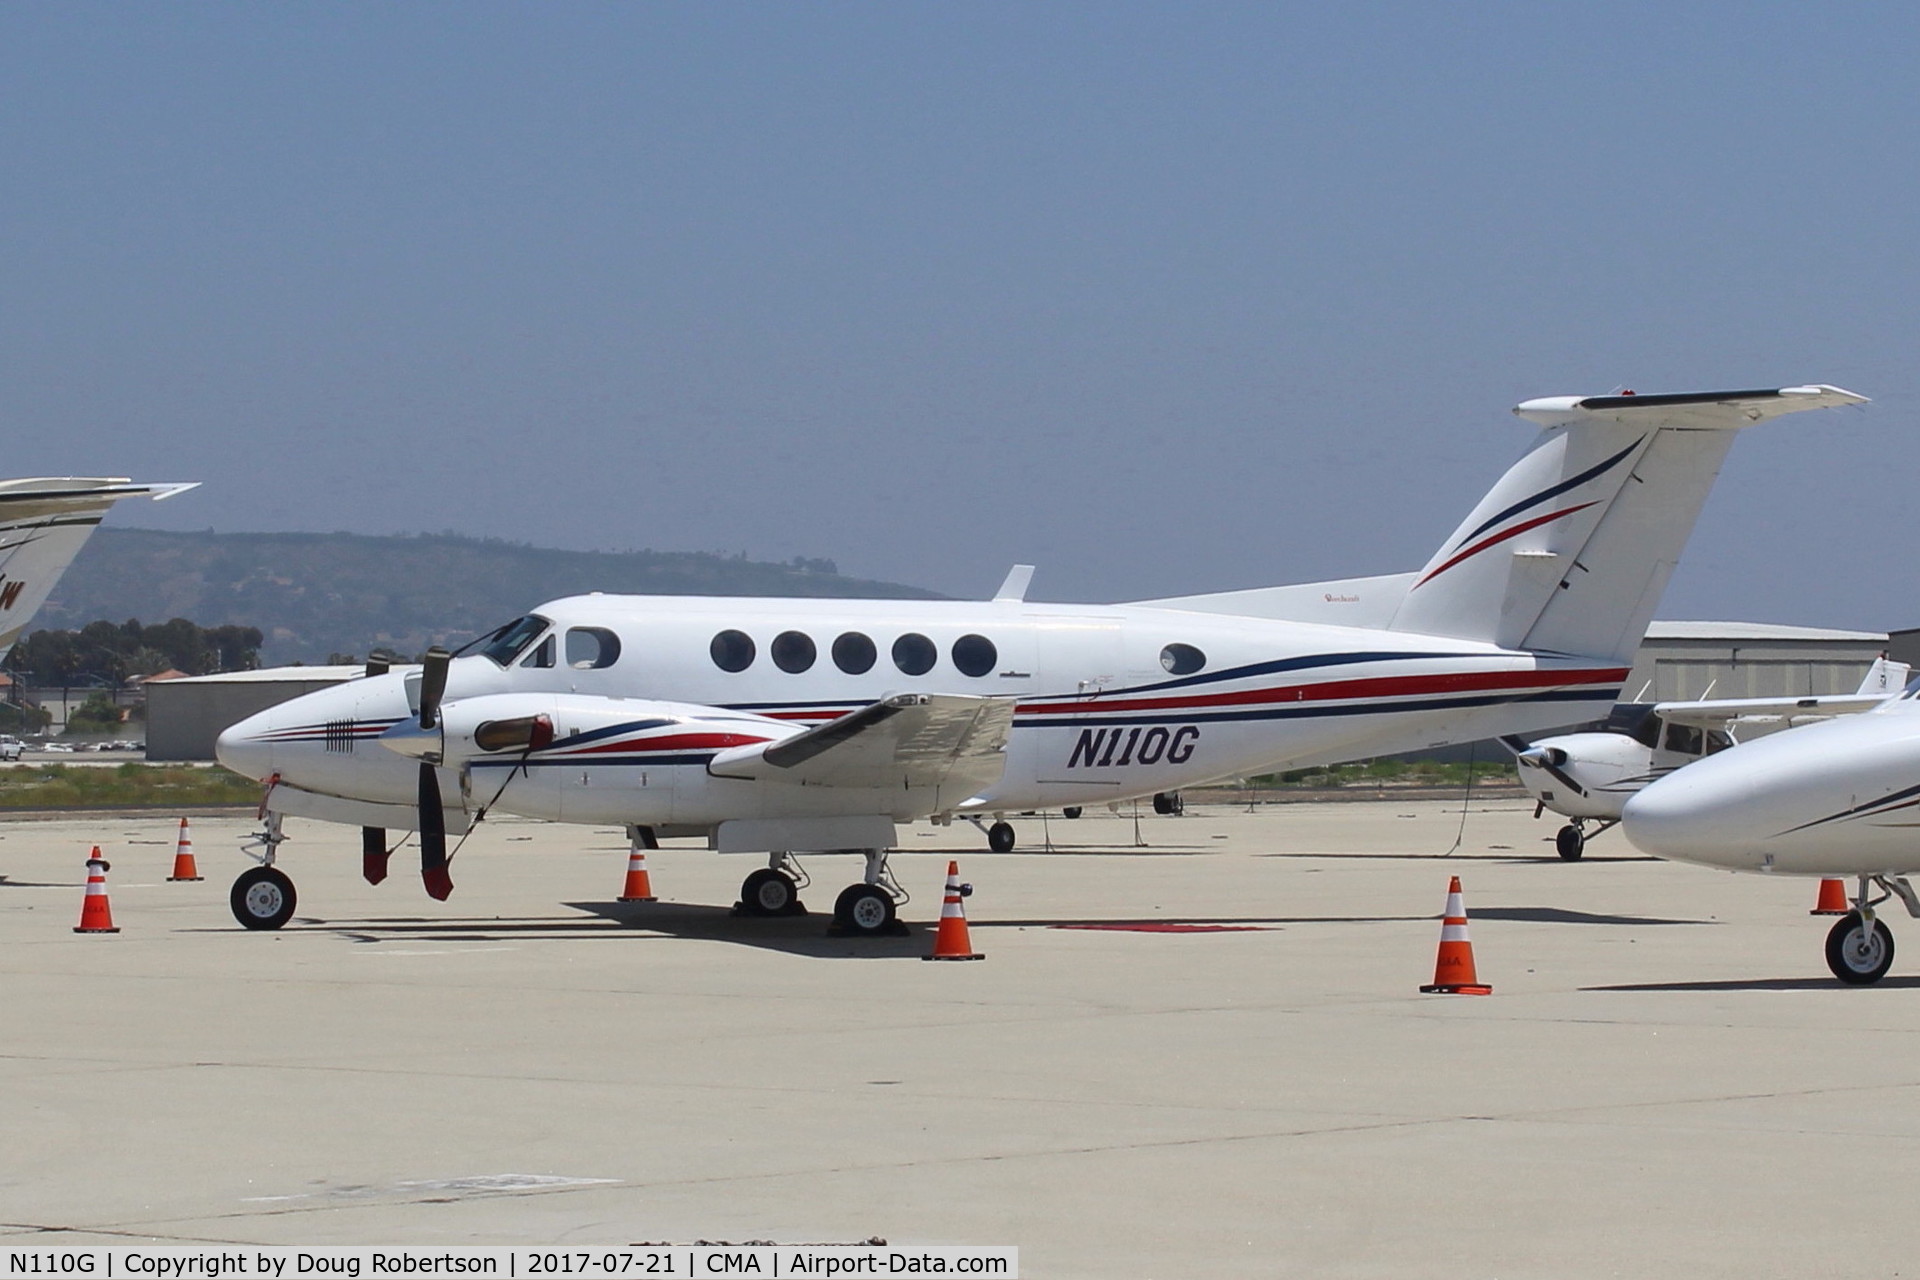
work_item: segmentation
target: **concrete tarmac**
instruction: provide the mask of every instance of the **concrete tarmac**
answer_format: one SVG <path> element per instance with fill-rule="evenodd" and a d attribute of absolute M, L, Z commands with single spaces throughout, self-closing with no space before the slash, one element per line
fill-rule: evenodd
<path fill-rule="evenodd" d="M 689 1241 L 1019 1245 L 1026 1277 L 1742 1276 L 1912 1273 L 1920 1148 L 1920 959 L 1870 989 L 1845 989 L 1826 974 L 1812 881 L 1742 877 L 1653 862 L 1606 834 L 1577 865 L 1552 857 L 1553 824 L 1506 800 L 1462 814 L 1460 803 L 1386 801 L 1192 810 L 1183 818 L 1020 819 L 1021 850 L 993 856 L 973 828 L 908 828 L 894 868 L 913 893 L 913 937 L 864 943 L 824 937 L 826 908 L 858 869 L 852 857 L 813 857 L 807 919 L 737 919 L 726 910 L 755 860 L 672 846 L 649 858 L 657 905 L 618 904 L 627 851 L 620 832 L 502 820 L 483 825 L 454 859 L 451 902 L 427 900 L 409 847 L 379 888 L 359 879 L 358 832 L 294 820 L 281 862 L 301 893 L 296 920 L 277 934 L 241 931 L 226 904 L 248 820 L 210 817 L 193 825 L 201 883 L 169 883 L 175 823 L 115 816 L 0 823 L 0 1243 L 565 1244 Z M 1462 876 L 1485 998 L 1428 995 L 1447 879 Z M 948 856 L 960 862 L 979 963 L 924 964 Z M 88 846 L 107 854 L 117 935 L 75 935 Z M 1890 917 L 1901 945 L 1920 958 L 1920 929 Z"/>

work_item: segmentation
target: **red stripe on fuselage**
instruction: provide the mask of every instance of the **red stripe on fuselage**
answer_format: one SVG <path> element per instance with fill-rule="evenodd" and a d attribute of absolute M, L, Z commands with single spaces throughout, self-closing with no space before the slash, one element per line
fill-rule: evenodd
<path fill-rule="evenodd" d="M 1261 705 L 1286 702 L 1327 701 L 1510 689 L 1515 690 L 1558 688 L 1589 683 L 1616 683 L 1625 679 L 1629 669 L 1619 668 L 1601 670 L 1492 672 L 1365 678 L 1186 697 L 1134 698 L 1118 694 L 1104 699 L 1066 703 L 1021 704 L 1015 713 L 1052 715 L 1104 711 L 1127 711 L 1210 708 L 1233 705 Z"/>

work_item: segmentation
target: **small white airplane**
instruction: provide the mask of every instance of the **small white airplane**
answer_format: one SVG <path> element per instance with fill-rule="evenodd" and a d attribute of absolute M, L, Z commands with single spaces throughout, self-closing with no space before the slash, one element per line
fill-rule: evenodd
<path fill-rule="evenodd" d="M 366 878 L 385 878 L 389 829 L 418 830 L 427 892 L 448 895 L 447 838 L 494 809 L 555 821 L 624 825 L 638 847 L 669 835 L 703 835 L 714 850 L 768 855 L 740 889 L 746 914 L 798 911 L 799 851 L 861 853 L 866 873 L 838 897 L 835 925 L 855 935 L 891 931 L 902 893 L 886 867 L 899 821 L 992 820 L 991 847 L 1013 848 L 1009 813 L 1131 800 L 1216 780 L 1534 730 L 1600 715 L 1612 702 L 1736 430 L 1788 412 L 1861 403 L 1864 398 L 1828 385 L 1768 390 L 1533 399 L 1514 410 L 1545 430 L 1417 573 L 1103 606 L 1028 603 L 1029 566 L 1018 566 L 991 602 L 577 596 L 550 602 L 451 655 L 433 652 L 423 670 L 386 672 L 292 700 L 232 726 L 217 741 L 222 764 L 266 783 L 259 860 L 233 886 L 234 915 L 249 928 L 278 928 L 294 911 L 294 885 L 273 863 L 288 815 L 362 826 Z"/>
<path fill-rule="evenodd" d="M 163 500 L 197 487 L 197 483 L 171 484 L 136 484 L 124 478 L 68 478 L 0 479 L 0 659 L 5 657 L 109 510 L 117 502 L 137 496 Z"/>
<path fill-rule="evenodd" d="M 1920 916 L 1920 898 L 1906 878 L 1920 867 L 1920 679 L 1866 713 L 1791 729 L 1696 763 L 1646 787 L 1624 805 L 1623 832 L 1634 846 L 1659 857 L 1730 870 L 1857 880 L 1852 911 L 1836 922 L 1825 944 L 1830 970 L 1844 983 L 1867 984 L 1880 980 L 1892 963 L 1894 948 L 1890 929 L 1875 915 L 1875 907 L 1897 895 L 1912 915 Z"/>
<path fill-rule="evenodd" d="M 1588 839 L 1618 825 L 1626 800 L 1654 781 L 1709 755 L 1789 727 L 1871 709 L 1901 689 L 1909 676 L 1908 666 L 1881 656 L 1871 665 L 1857 692 L 1850 694 L 1616 705 L 1603 729 L 1545 737 L 1530 743 L 1513 735 L 1502 740 L 1515 753 L 1519 779 L 1536 801 L 1536 817 L 1548 810 L 1571 820 L 1556 833 L 1556 851 L 1563 860 L 1579 860 Z M 1584 829 L 1589 821 L 1600 823 L 1590 834 Z"/>

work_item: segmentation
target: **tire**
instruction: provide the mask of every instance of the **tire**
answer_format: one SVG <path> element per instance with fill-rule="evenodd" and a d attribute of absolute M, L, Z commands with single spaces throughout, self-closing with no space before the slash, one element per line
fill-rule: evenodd
<path fill-rule="evenodd" d="M 1179 792 L 1156 793 L 1153 798 L 1153 809 L 1156 814 L 1162 816 L 1178 816 L 1184 812 L 1184 802 Z"/>
<path fill-rule="evenodd" d="M 771 868 L 762 868 L 747 876 L 741 888 L 741 901 L 745 914 L 757 916 L 774 916 L 791 913 L 797 904 L 797 888 L 790 878 Z"/>
<path fill-rule="evenodd" d="M 230 894 L 230 905 L 234 916 L 241 925 L 250 930 L 273 930 L 281 928 L 292 918 L 296 904 L 295 887 L 289 878 L 274 867 L 258 866 L 243 872 L 235 881 Z"/>
<path fill-rule="evenodd" d="M 1885 922 L 1875 919 L 1870 933 L 1865 929 L 1860 912 L 1852 911 L 1837 921 L 1826 940 L 1826 957 L 1830 970 L 1841 982 L 1851 985 L 1867 985 L 1877 982 L 1889 971 L 1894 955 L 1894 939 Z"/>
<path fill-rule="evenodd" d="M 991 850 L 997 853 L 1008 853 L 1014 850 L 1016 843 L 1016 834 L 1014 828 L 1007 822 L 996 822 L 988 828 L 988 843 Z"/>
<path fill-rule="evenodd" d="M 1078 820 L 1082 815 L 1083 811 L 1082 806 L 1064 806 L 1061 812 L 1063 818 L 1071 820 Z"/>
<path fill-rule="evenodd" d="M 1561 859 L 1575 862 L 1581 858 L 1584 850 L 1584 832 L 1579 828 L 1569 824 L 1559 829 L 1555 838 L 1556 851 Z"/>
<path fill-rule="evenodd" d="M 857 936 L 878 936 L 892 930 L 896 919 L 896 907 L 892 898 L 876 886 L 862 883 L 850 886 L 840 894 L 835 906 L 835 922 L 844 932 Z"/>

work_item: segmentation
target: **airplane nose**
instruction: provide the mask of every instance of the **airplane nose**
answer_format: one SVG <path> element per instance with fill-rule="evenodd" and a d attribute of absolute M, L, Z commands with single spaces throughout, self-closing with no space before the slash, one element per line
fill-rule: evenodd
<path fill-rule="evenodd" d="M 216 739 L 215 748 L 216 759 L 224 767 L 243 776 L 264 780 L 275 772 L 274 751 L 268 735 L 272 727 L 270 715 L 262 713 L 243 720 L 221 732 Z"/>
<path fill-rule="evenodd" d="M 1748 860 L 1744 789 L 1721 779 L 1689 779 L 1686 774 L 1702 766 L 1695 765 L 1648 786 L 1627 800 L 1623 810 L 1622 829 L 1630 843 L 1644 852 L 1665 858 L 1717 866 L 1745 865 Z"/>

